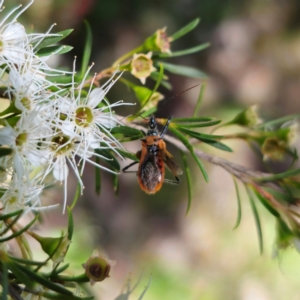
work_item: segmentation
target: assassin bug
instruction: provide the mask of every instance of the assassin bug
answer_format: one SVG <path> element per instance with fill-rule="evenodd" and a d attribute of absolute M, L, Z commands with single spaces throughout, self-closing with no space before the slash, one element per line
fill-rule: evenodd
<path fill-rule="evenodd" d="M 125 173 L 127 169 L 136 164 L 139 163 L 138 171 L 137 172 L 138 182 L 142 190 L 149 194 L 153 194 L 161 189 L 163 182 L 174 184 L 179 184 L 180 180 L 177 176 L 182 174 L 182 170 L 175 161 L 172 155 L 167 151 L 165 141 L 164 143 L 163 137 L 167 130 L 172 117 L 170 115 L 160 134 L 158 134 L 156 121 L 154 115 L 152 115 L 149 120 L 149 128 L 146 136 L 142 140 L 142 149 L 136 153 L 136 155 L 140 162 L 133 162 L 121 170 Z M 171 180 L 165 179 L 165 164 L 175 177 L 175 181 Z"/>

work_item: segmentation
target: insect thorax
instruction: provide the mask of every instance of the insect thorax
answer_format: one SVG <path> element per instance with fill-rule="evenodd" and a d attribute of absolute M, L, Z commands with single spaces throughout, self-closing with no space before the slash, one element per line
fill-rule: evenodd
<path fill-rule="evenodd" d="M 147 133 L 147 136 L 157 136 L 158 135 L 157 130 L 155 130 L 149 129 Z"/>
<path fill-rule="evenodd" d="M 159 146 L 156 144 L 152 144 L 154 145 L 148 145 L 147 147 L 148 153 L 150 153 L 152 155 L 158 155 L 159 150 Z"/>

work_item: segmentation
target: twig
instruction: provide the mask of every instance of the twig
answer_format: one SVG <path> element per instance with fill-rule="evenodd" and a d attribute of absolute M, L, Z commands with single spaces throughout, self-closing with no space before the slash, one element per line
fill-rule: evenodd
<path fill-rule="evenodd" d="M 194 148 L 194 153 L 201 159 L 209 162 L 213 164 L 221 167 L 231 174 L 233 175 L 244 183 L 248 184 L 254 182 L 256 178 L 268 177 L 274 174 L 248 169 L 248 168 L 229 161 L 224 159 L 205 152 L 199 149 Z M 180 150 L 188 153 L 189 151 L 180 141 L 173 137 L 165 134 L 164 136 L 164 140 L 173 145 Z M 118 117 L 126 126 L 134 128 L 140 130 L 145 131 L 145 128 L 143 126 L 126 121 L 123 117 Z M 263 184 L 266 186 L 273 187 L 271 188 L 278 190 L 282 190 L 279 186 L 271 182 Z M 193 143 L 194 139 L 190 142 Z"/>

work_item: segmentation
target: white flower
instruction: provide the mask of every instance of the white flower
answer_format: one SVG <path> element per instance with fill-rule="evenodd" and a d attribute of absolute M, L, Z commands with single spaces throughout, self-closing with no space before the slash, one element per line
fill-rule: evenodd
<path fill-rule="evenodd" d="M 52 171 L 55 179 L 59 181 L 64 183 L 64 199 L 63 212 L 65 212 L 66 205 L 67 199 L 67 180 L 69 173 L 69 169 L 68 165 L 70 166 L 78 180 L 82 191 L 83 184 L 77 164 L 75 160 L 76 150 L 78 146 L 75 139 L 63 134 L 64 133 L 60 132 L 55 135 L 52 139 L 49 149 L 51 154 L 51 158 L 49 159 L 47 169 L 46 167 L 43 179 Z"/>
<path fill-rule="evenodd" d="M 109 104 L 104 97 L 114 83 L 112 78 L 101 88 L 96 88 L 92 91 L 92 83 L 86 96 L 82 99 L 82 90 L 85 77 L 77 89 L 73 75 L 73 79 L 70 94 L 65 97 L 59 97 L 56 103 L 56 113 L 51 122 L 55 128 L 56 133 L 51 140 L 50 149 L 52 158 L 46 170 L 45 174 L 49 174 L 52 170 L 55 179 L 64 183 L 64 204 L 63 211 L 65 211 L 67 196 L 67 180 L 70 168 L 77 178 L 81 187 L 81 192 L 84 187 L 81 178 L 86 162 L 90 163 L 97 167 L 110 172 L 116 174 L 117 172 L 95 162 L 90 158 L 94 155 L 104 160 L 110 160 L 105 156 L 95 152 L 95 149 L 108 149 L 113 151 L 120 156 L 117 149 L 122 147 L 120 144 L 109 131 L 118 123 L 111 109 L 116 106 L 123 104 L 122 100 L 114 104 Z M 76 162 L 76 155 L 80 159 Z"/>
<path fill-rule="evenodd" d="M 34 2 L 32 1 L 15 15 L 12 20 L 8 21 L 13 15 L 21 6 L 15 8 L 4 18 L 0 24 L 0 66 L 7 63 L 16 64 L 21 64 L 25 61 L 27 56 L 31 54 L 32 51 L 30 50 L 29 43 L 26 32 L 24 26 L 16 21 L 19 16 Z M 0 7 L 2 7 L 4 1 L 0 1 Z"/>
<path fill-rule="evenodd" d="M 53 106 L 55 94 L 49 90 L 48 91 L 49 87 L 53 87 L 57 90 L 59 90 L 59 86 L 51 82 L 46 79 L 46 75 L 43 71 L 39 69 L 35 69 L 32 67 L 33 57 L 29 58 L 23 66 L 11 65 L 8 77 L 8 81 L 0 80 L 2 83 L 7 85 L 7 94 L 14 102 L 15 107 L 21 111 L 32 111 L 35 109 L 40 110 L 48 110 L 47 103 Z M 38 108 L 36 107 L 39 105 L 43 105 Z"/>
<path fill-rule="evenodd" d="M 13 153 L 0 158 L 1 168 L 0 178 L 4 180 L 0 184 L 5 192 L 1 199 L 6 212 L 12 211 L 16 209 L 26 209 L 30 207 L 40 208 L 40 201 L 39 196 L 47 176 L 51 171 L 55 179 L 64 183 L 64 204 L 63 211 L 65 211 L 67 196 L 67 181 L 69 170 L 76 175 L 82 191 L 83 185 L 81 178 L 86 162 L 113 173 L 117 172 L 91 160 L 93 155 L 104 160 L 111 159 L 101 154 L 101 148 L 110 150 L 121 157 L 118 151 L 122 146 L 110 131 L 118 122 L 112 110 L 116 106 L 123 105 L 122 101 L 111 104 L 104 98 L 114 83 L 113 77 L 100 88 L 93 89 L 93 81 L 88 91 L 82 91 L 90 68 L 80 84 L 75 83 L 75 61 L 72 73 L 72 83 L 62 86 L 47 79 L 48 76 L 60 75 L 64 72 L 50 68 L 45 61 L 51 56 L 39 57 L 38 52 L 45 38 L 56 36 L 60 34 L 50 34 L 52 27 L 44 34 L 27 34 L 23 26 L 16 19 L 32 4 L 33 0 L 23 8 L 17 7 L 5 16 L 0 23 L 0 84 L 5 87 L 5 97 L 9 98 L 11 104 L 8 110 L 3 113 L 11 112 L 11 119 L 6 124 L 4 118 L 2 123 L 4 127 L 0 128 L 0 145 L 9 147 Z M 0 12 L 2 6 L 4 1 L 0 0 Z M 95 153 L 95 149 L 100 149 L 99 153 Z"/>
<path fill-rule="evenodd" d="M 42 185 L 37 185 L 34 180 L 30 181 L 26 180 L 18 180 L 15 176 L 9 184 L 2 184 L 0 189 L 6 190 L 2 197 L 1 196 L 1 200 L 3 207 L 2 214 L 6 214 L 20 210 L 24 210 L 26 214 L 26 212 L 33 210 L 36 206 L 40 206 L 40 200 L 39 195 L 41 194 L 43 187 Z"/>
<path fill-rule="evenodd" d="M 31 0 L 25 7 L 21 9 L 22 5 L 20 5 L 8 13 L 2 20 L 0 24 L 0 66 L 6 66 L 9 68 L 15 64 L 18 68 L 24 65 L 29 61 L 33 72 L 39 71 L 43 70 L 48 76 L 55 76 L 68 73 L 64 71 L 51 69 L 46 63 L 49 57 L 56 53 L 55 52 L 43 57 L 38 55 L 39 46 L 45 38 L 58 36 L 61 34 L 50 34 L 51 29 L 53 28 L 55 24 L 52 25 L 46 33 L 35 33 L 27 34 L 23 25 L 17 22 L 18 17 L 26 10 L 30 7 L 34 0 Z M 2 7 L 4 0 L 0 1 L 0 8 Z M 4 6 L 0 11 L 0 12 L 4 10 Z"/>
<path fill-rule="evenodd" d="M 40 166 L 44 165 L 48 162 L 50 154 L 48 147 L 49 143 L 47 140 L 49 140 L 53 134 L 51 129 L 48 124 L 42 121 L 36 111 L 29 114 L 23 114 L 14 129 L 8 125 L 0 129 L 0 144 L 10 146 L 13 151 L 11 155 L 13 162 L 13 167 L 17 176 L 21 181 L 24 177 L 28 178 L 31 171 L 34 166 Z"/>
<path fill-rule="evenodd" d="M 105 96 L 115 82 L 112 78 L 108 81 L 100 88 L 96 88 L 92 90 L 92 83 L 86 97 L 82 99 L 81 96 L 83 81 L 77 90 L 73 84 L 71 91 L 71 96 L 66 98 L 60 108 L 62 114 L 66 115 L 66 119 L 62 123 L 61 130 L 68 135 L 76 135 L 76 137 L 80 142 L 84 146 L 79 149 L 83 152 L 79 155 L 84 157 L 84 161 L 93 154 L 93 149 L 100 148 L 110 149 L 117 154 L 119 153 L 114 148 L 122 148 L 121 144 L 114 138 L 110 131 L 118 122 L 113 113 L 112 108 L 117 106 L 124 105 L 123 101 L 119 101 L 113 104 L 110 104 L 106 101 Z"/>
<path fill-rule="evenodd" d="M 27 38 L 26 33 L 24 28 L 21 24 L 17 23 L 10 24 L 6 27 L 2 28 L 0 35 L 0 64 L 2 65 L 7 63 L 16 64 L 24 63 L 26 59 L 26 56 L 31 54 L 26 46 L 27 42 L 26 40 Z"/>

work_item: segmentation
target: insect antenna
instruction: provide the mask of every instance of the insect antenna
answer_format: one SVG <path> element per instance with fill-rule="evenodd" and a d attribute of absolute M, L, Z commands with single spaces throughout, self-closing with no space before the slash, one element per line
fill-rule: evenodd
<path fill-rule="evenodd" d="M 199 83 L 180 92 L 171 96 L 166 99 L 161 101 L 158 106 L 157 112 L 161 110 L 166 103 L 170 100 L 177 97 L 182 94 L 202 84 L 200 83 Z M 170 115 L 166 123 L 161 132 L 160 136 L 163 137 L 167 130 L 172 118 L 172 115 Z M 144 121 L 148 121 L 150 120 L 142 116 L 143 112 L 141 110 L 139 114 L 132 115 L 130 116 L 134 116 L 141 117 Z M 154 116 L 152 113 L 152 117 L 151 115 L 150 119 L 155 117 Z"/>
<path fill-rule="evenodd" d="M 163 128 L 161 134 L 160 135 L 161 139 L 166 132 L 168 128 L 168 126 L 171 120 L 172 116 L 173 115 L 170 115 L 164 127 Z"/>
<path fill-rule="evenodd" d="M 161 101 L 160 101 L 158 106 L 159 106 L 157 110 L 157 112 L 159 112 L 169 100 L 173 99 L 186 92 L 202 84 L 200 83 L 197 84 L 182 91 L 169 97 L 168 98 Z"/>
<path fill-rule="evenodd" d="M 173 99 L 186 92 L 202 84 L 200 83 L 199 83 L 180 92 L 169 97 L 165 99 L 160 101 L 157 106 L 157 110 L 154 112 L 152 113 L 158 113 L 164 106 L 169 100 Z M 138 116 L 144 119 L 146 119 L 141 115 L 146 111 L 142 110 L 139 113 L 134 116 Z"/>
<path fill-rule="evenodd" d="M 182 94 L 200 85 L 202 83 L 199 83 L 180 92 L 160 102 L 161 104 L 158 110 L 158 111 L 162 109 L 165 104 L 170 100 L 177 97 Z M 160 136 L 163 137 L 166 132 L 168 128 L 169 123 L 171 122 L 172 116 L 173 115 L 170 115 L 164 127 L 163 128 L 161 133 Z"/>

